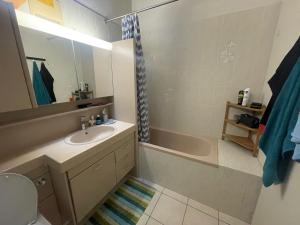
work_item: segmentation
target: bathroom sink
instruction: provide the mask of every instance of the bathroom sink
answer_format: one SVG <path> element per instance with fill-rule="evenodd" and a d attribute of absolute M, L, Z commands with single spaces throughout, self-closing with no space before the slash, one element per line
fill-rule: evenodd
<path fill-rule="evenodd" d="M 113 135 L 115 131 L 115 128 L 111 126 L 103 125 L 99 126 L 97 126 L 91 127 L 85 130 L 78 131 L 65 138 L 65 142 L 68 144 L 75 145 L 89 144 L 91 143 L 100 141 L 109 137 Z"/>

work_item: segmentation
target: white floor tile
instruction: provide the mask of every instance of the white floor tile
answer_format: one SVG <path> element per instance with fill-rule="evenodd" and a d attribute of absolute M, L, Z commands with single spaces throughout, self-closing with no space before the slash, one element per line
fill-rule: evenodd
<path fill-rule="evenodd" d="M 149 216 L 145 214 L 143 214 L 139 220 L 137 224 L 138 225 L 146 225 L 149 218 Z"/>
<path fill-rule="evenodd" d="M 156 220 L 150 217 L 148 221 L 147 225 L 163 225 L 160 223 Z"/>
<path fill-rule="evenodd" d="M 218 220 L 200 211 L 189 206 L 188 205 L 184 219 L 183 225 L 218 225 Z"/>
<path fill-rule="evenodd" d="M 157 191 L 153 197 L 150 203 L 146 209 L 144 213 L 150 216 L 152 213 L 160 197 L 161 193 Z"/>
<path fill-rule="evenodd" d="M 210 207 L 203 204 L 192 199 L 189 199 L 188 204 L 189 205 L 194 208 L 199 210 L 205 213 L 218 219 L 218 211 Z"/>
<path fill-rule="evenodd" d="M 219 212 L 219 220 L 222 221 L 223 221 L 231 225 L 249 225 L 249 224 L 245 222 L 231 216 L 221 212 Z"/>
<path fill-rule="evenodd" d="M 183 220 L 186 208 L 186 205 L 166 195 L 162 194 L 151 216 L 158 221 L 165 225 L 181 225 Z"/>
<path fill-rule="evenodd" d="M 163 191 L 164 194 L 169 196 L 170 197 L 171 197 L 185 204 L 187 204 L 188 200 L 188 198 L 187 197 L 173 191 L 169 189 L 165 188 Z"/>

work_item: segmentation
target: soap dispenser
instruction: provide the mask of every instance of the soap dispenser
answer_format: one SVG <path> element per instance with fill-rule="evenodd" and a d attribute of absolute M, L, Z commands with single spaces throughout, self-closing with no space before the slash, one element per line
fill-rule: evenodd
<path fill-rule="evenodd" d="M 103 109 L 102 113 L 103 117 L 103 121 L 104 123 L 108 122 L 108 115 L 106 107 L 105 109 Z"/>
<path fill-rule="evenodd" d="M 96 120 L 96 125 L 101 125 L 102 123 L 102 121 L 100 115 L 97 115 Z"/>

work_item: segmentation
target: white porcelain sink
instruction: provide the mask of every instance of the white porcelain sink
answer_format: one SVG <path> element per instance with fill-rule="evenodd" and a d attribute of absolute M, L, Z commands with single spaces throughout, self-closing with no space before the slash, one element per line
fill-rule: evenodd
<path fill-rule="evenodd" d="M 102 126 L 96 126 L 89 128 L 85 130 L 78 131 L 65 138 L 65 142 L 68 144 L 75 145 L 89 144 L 91 143 L 100 141 L 109 137 L 113 135 L 116 129 L 112 126 L 104 125 L 100 125 Z"/>

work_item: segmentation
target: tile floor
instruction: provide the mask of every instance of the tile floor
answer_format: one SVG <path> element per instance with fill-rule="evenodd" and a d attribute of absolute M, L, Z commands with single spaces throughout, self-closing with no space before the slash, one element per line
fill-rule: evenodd
<path fill-rule="evenodd" d="M 157 190 L 151 202 L 146 210 L 144 214 L 140 219 L 137 225 L 250 225 L 238 219 L 225 214 L 191 199 L 188 198 L 182 195 L 153 183 L 141 179 L 141 181 L 153 187 Z"/>

